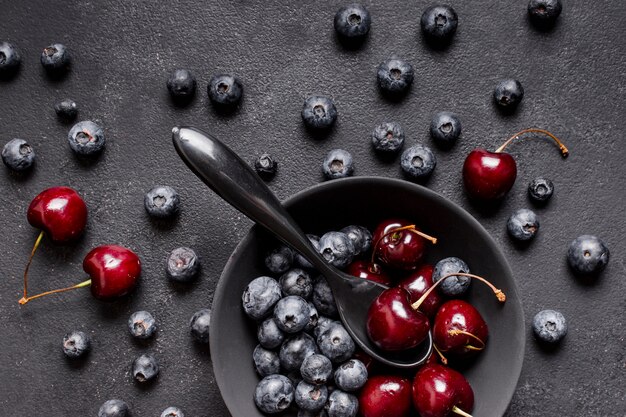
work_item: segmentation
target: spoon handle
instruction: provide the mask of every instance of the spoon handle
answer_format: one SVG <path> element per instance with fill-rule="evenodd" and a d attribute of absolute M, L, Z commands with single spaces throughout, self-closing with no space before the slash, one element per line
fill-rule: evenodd
<path fill-rule="evenodd" d="M 192 127 L 175 127 L 172 131 L 172 138 L 176 151 L 189 168 L 214 191 L 230 204 L 252 220 L 268 229 L 283 241 L 299 252 L 306 258 L 322 273 L 327 272 L 330 268 L 280 202 L 255 172 L 239 156 L 223 143 L 210 135 Z"/>

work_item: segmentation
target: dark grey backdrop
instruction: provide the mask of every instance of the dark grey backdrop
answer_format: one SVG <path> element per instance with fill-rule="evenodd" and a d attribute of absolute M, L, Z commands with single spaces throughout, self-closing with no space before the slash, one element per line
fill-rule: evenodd
<path fill-rule="evenodd" d="M 375 124 L 396 119 L 406 128 L 408 144 L 431 143 L 427 133 L 431 116 L 442 109 L 457 112 L 463 121 L 463 137 L 451 152 L 436 151 L 438 166 L 428 186 L 468 209 L 480 220 L 502 246 L 515 272 L 528 323 L 539 309 L 559 308 L 569 320 L 570 333 L 558 351 L 544 352 L 528 337 L 525 364 L 509 416 L 623 416 L 626 410 L 624 321 L 625 317 L 624 168 L 625 9 L 619 1 L 564 0 L 564 10 L 556 30 L 546 34 L 532 29 L 526 20 L 525 1 L 452 2 L 461 20 L 453 46 L 441 53 L 430 50 L 419 37 L 419 15 L 431 1 L 365 1 L 373 16 L 371 36 L 363 49 L 354 53 L 341 48 L 333 36 L 332 17 L 341 2 L 241 1 L 80 1 L 50 2 L 2 0 L 0 37 L 19 45 L 24 61 L 18 78 L 0 84 L 0 143 L 19 137 L 29 140 L 37 151 L 37 166 L 31 176 L 17 177 L 5 170 L 0 171 L 2 250 L 0 261 L 0 414 L 16 416 L 93 416 L 104 399 L 125 398 L 137 416 L 156 416 L 169 404 L 179 405 L 191 416 L 227 416 L 213 377 L 209 352 L 189 339 L 187 323 L 194 310 L 210 306 L 214 286 L 230 253 L 251 224 L 209 191 L 181 164 L 170 143 L 171 126 L 189 123 L 215 133 L 249 161 L 262 152 L 271 152 L 279 162 L 280 172 L 270 186 L 282 199 L 321 180 L 320 163 L 326 151 L 339 146 L 354 153 L 357 175 L 400 176 L 398 161 L 385 162 L 374 156 L 368 137 Z M 137 250 L 145 266 L 141 285 L 130 298 L 111 304 L 98 303 L 84 290 L 18 307 L 22 270 L 37 232 L 29 226 L 24 215 L 29 202 L 42 188 L 69 184 L 83 195 L 91 211 L 87 231 L 81 242 L 61 248 L 45 241 L 32 264 L 32 291 L 68 285 L 83 279 L 81 260 L 91 247 L 104 243 L 119 243 Z M 463 192 L 460 171 L 465 155 L 476 145 L 493 149 L 513 132 L 529 126 L 545 127 L 560 136 L 572 150 L 569 160 L 562 160 L 550 142 L 539 140 L 514 144 L 510 149 L 519 162 L 519 178 L 513 190 L 499 209 L 486 212 L 470 205 Z M 103 157 L 92 165 L 79 163 L 65 141 L 69 127 L 56 120 L 52 105 L 67 96 L 80 103 L 80 119 L 93 119 L 104 126 L 108 143 Z M 546 208 L 538 209 L 542 224 L 538 237 L 527 249 L 517 249 L 505 235 L 505 220 L 512 210 L 529 205 L 524 185 L 540 174 L 554 179 L 557 194 Z M 583 285 L 574 279 L 565 265 L 566 244 L 581 233 L 600 234 L 613 252 L 610 265 L 596 285 Z M 411 94 L 397 105 L 380 98 L 375 83 L 375 66 L 394 53 L 411 61 L 417 73 Z M 246 95 L 239 113 L 223 118 L 211 109 L 204 90 L 211 73 L 232 71 L 242 79 Z M 304 98 L 313 92 L 333 96 L 340 115 L 335 129 L 325 140 L 315 139 L 303 129 L 299 113 Z M 174 289 L 163 276 L 166 253 L 178 245 L 194 246 L 202 257 L 204 269 L 200 281 L 188 290 Z M 151 222 L 143 210 L 143 193 L 156 184 L 170 184 L 182 195 L 182 214 L 168 225 Z M 176 67 L 190 68 L 199 80 L 198 98 L 185 110 L 172 106 L 165 88 L 166 75 Z M 38 61 L 41 48 L 52 42 L 64 42 L 75 57 L 71 74 L 60 83 L 47 80 Z M 527 90 L 523 104 L 516 114 L 505 118 L 494 109 L 490 92 L 501 77 L 517 77 Z M 138 308 L 153 311 L 160 326 L 156 339 L 145 347 L 131 340 L 124 325 L 129 314 Z M 65 361 L 59 345 L 64 334 L 74 328 L 90 332 L 95 343 L 89 359 L 78 365 Z M 133 358 L 142 352 L 154 352 L 163 366 L 158 382 L 146 390 L 134 383 L 128 371 Z"/>

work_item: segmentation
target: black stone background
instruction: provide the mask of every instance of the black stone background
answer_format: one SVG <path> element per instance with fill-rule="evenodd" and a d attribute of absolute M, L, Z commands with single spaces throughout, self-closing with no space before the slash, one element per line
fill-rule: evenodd
<path fill-rule="evenodd" d="M 461 21 L 453 44 L 445 51 L 432 51 L 420 38 L 418 19 L 430 1 L 364 1 L 374 17 L 370 37 L 361 50 L 348 52 L 335 39 L 331 21 L 341 2 L 243 1 L 0 1 L 0 38 L 17 44 L 23 55 L 22 70 L 14 80 L 0 82 L 0 143 L 20 136 L 34 145 L 38 160 L 33 174 L 22 178 L 2 169 L 0 176 L 1 214 L 0 305 L 0 415 L 13 416 L 94 416 L 104 400 L 121 397 L 131 405 L 135 416 L 156 416 L 169 405 L 179 405 L 191 417 L 228 415 L 214 380 L 208 349 L 191 342 L 187 325 L 193 311 L 210 306 L 213 290 L 230 253 L 251 223 L 211 192 L 184 167 L 171 146 L 170 131 L 175 124 L 195 125 L 219 136 L 247 160 L 268 151 L 279 161 L 280 172 L 270 185 L 281 199 L 321 181 L 320 163 L 327 150 L 340 147 L 354 153 L 357 175 L 400 177 L 398 158 L 386 162 L 375 156 L 368 138 L 373 127 L 384 120 L 396 120 L 406 128 L 407 146 L 419 142 L 429 145 L 428 124 L 435 111 L 449 110 L 461 115 L 463 137 L 451 151 L 435 150 L 439 165 L 427 186 L 471 211 L 499 242 L 513 268 L 523 300 L 528 332 L 525 364 L 508 416 L 625 416 L 625 273 L 624 120 L 626 9 L 620 1 L 566 0 L 558 26 L 548 34 L 531 28 L 526 17 L 526 1 L 452 1 Z M 45 187 L 71 185 L 83 195 L 91 211 L 85 238 L 70 246 L 55 246 L 45 239 L 33 263 L 31 278 L 32 292 L 69 285 L 83 279 L 82 258 L 95 245 L 116 242 L 136 250 L 144 264 L 142 283 L 132 296 L 112 304 L 95 301 L 86 289 L 18 307 L 23 267 L 38 232 L 27 224 L 25 213 L 30 200 Z M 547 128 L 563 139 L 572 151 L 566 161 L 548 140 L 529 140 L 511 145 L 520 172 L 515 186 L 500 208 L 488 211 L 470 204 L 463 191 L 460 172 L 463 160 L 472 147 L 494 148 L 517 130 L 532 126 Z M 56 120 L 52 104 L 67 96 L 79 102 L 81 118 L 103 124 L 108 142 L 103 156 L 93 164 L 83 164 L 71 153 L 65 137 L 70 127 Z M 530 206 L 525 185 L 539 174 L 554 179 L 556 194 L 548 206 L 538 209 L 542 230 L 528 248 L 516 247 L 506 235 L 505 220 L 514 209 Z M 582 233 L 598 234 L 611 246 L 611 262 L 603 276 L 590 286 L 575 280 L 565 264 L 567 244 Z M 408 59 L 416 69 L 415 83 L 409 96 L 398 104 L 384 100 L 376 89 L 375 70 L 378 63 L 394 54 Z M 245 95 L 240 111 L 228 117 L 219 116 L 208 103 L 205 88 L 210 75 L 218 72 L 233 72 L 243 80 Z M 315 138 L 304 129 L 299 114 L 305 97 L 313 92 L 334 97 L 339 113 L 338 123 L 328 138 Z M 203 260 L 202 278 L 188 289 L 171 286 L 164 276 L 164 260 L 171 249 L 182 244 L 196 248 Z M 535 313 L 545 307 L 561 310 L 569 321 L 569 334 L 560 348 L 549 353 L 533 341 L 528 324 Z M 155 184 L 170 184 L 182 194 L 182 213 L 174 223 L 156 223 L 146 217 L 142 195 Z M 187 108 L 173 107 L 164 84 L 169 72 L 177 66 L 192 70 L 200 81 L 196 100 Z M 74 57 L 71 74 L 63 81 L 48 81 L 39 62 L 40 49 L 53 42 L 66 43 Z M 493 105 L 491 93 L 497 81 L 505 76 L 520 79 L 527 94 L 515 115 L 502 116 Z M 160 325 L 156 339 L 144 346 L 131 339 L 125 327 L 130 312 L 140 309 L 152 310 Z M 77 364 L 66 360 L 61 351 L 61 337 L 73 328 L 87 331 L 93 336 L 93 349 L 88 359 Z M 154 352 L 163 367 L 157 383 L 147 388 L 135 384 L 129 373 L 131 361 L 142 352 Z"/>

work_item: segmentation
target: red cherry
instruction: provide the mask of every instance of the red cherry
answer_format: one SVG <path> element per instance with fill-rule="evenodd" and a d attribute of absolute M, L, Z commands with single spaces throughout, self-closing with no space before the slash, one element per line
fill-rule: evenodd
<path fill-rule="evenodd" d="M 350 264 L 347 269 L 347 273 L 353 276 L 373 281 L 387 286 L 391 286 L 391 281 L 390 277 L 386 274 L 378 264 L 364 260 L 357 260 Z"/>
<path fill-rule="evenodd" d="M 533 128 L 522 130 L 511 137 L 499 148 L 495 152 L 491 152 L 484 149 L 476 149 L 470 152 L 465 161 L 463 167 L 463 178 L 465 187 L 468 193 L 471 197 L 483 200 L 495 200 L 504 197 L 512 187 L 516 179 L 517 173 L 517 169 L 515 160 L 510 154 L 502 152 L 510 142 L 521 135 L 528 133 L 541 133 L 553 139 L 558 145 L 563 157 L 567 157 L 569 153 L 568 149 L 552 134 L 546 130 Z"/>
<path fill-rule="evenodd" d="M 421 232 L 412 224 L 406 220 L 402 219 L 390 219 L 379 224 L 373 233 L 372 242 L 374 242 L 373 251 L 373 257 L 377 257 L 384 265 L 404 270 L 412 270 L 416 269 L 425 252 L 426 238 L 436 244 L 436 239 Z"/>
<path fill-rule="evenodd" d="M 27 220 L 34 227 L 43 230 L 54 242 L 66 242 L 75 239 L 81 235 L 85 228 L 87 219 L 87 207 L 84 201 L 74 189 L 67 187 L 53 187 L 43 191 L 34 198 L 30 204 L 27 213 Z"/>
<path fill-rule="evenodd" d="M 380 375 L 370 377 L 363 388 L 359 396 L 359 409 L 362 417 L 409 417 L 411 410 L 411 383 L 409 379 L 396 376 L 386 376 Z"/>
<path fill-rule="evenodd" d="M 488 335 L 488 328 L 486 322 L 476 308 L 468 302 L 455 299 L 447 302 L 442 305 L 436 315 L 433 327 L 433 342 L 437 349 L 442 354 L 449 354 L 457 358 L 467 358 L 472 356 L 481 351 L 485 348 Z"/>
<path fill-rule="evenodd" d="M 462 374 L 452 369 L 442 365 L 434 364 L 430 364 L 422 367 L 417 373 L 413 381 L 412 390 L 413 403 L 418 412 L 421 417 L 446 417 L 455 413 L 467 417 L 471 417 L 468 413 L 473 409 L 474 401 L 474 396 L 472 388 Z"/>
<path fill-rule="evenodd" d="M 432 278 L 433 266 L 429 264 L 424 264 L 410 275 L 401 281 L 400 281 L 398 285 L 406 290 L 410 293 L 410 302 L 413 303 L 417 301 L 433 284 Z M 439 307 L 442 303 L 443 299 L 438 291 L 434 291 L 422 302 L 420 309 L 429 319 L 433 319 Z"/>

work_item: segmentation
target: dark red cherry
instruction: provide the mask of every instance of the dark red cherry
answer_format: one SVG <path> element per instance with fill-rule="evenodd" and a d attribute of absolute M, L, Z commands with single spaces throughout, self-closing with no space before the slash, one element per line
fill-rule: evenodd
<path fill-rule="evenodd" d="M 412 387 L 412 393 L 413 403 L 418 412 L 421 417 L 447 417 L 453 415 L 453 413 L 466 417 L 472 417 L 468 414 L 473 409 L 474 401 L 474 396 L 472 388 L 462 374 L 452 369 L 442 365 L 436 364 L 430 364 L 422 367 L 417 373 L 414 379 Z"/>
<path fill-rule="evenodd" d="M 364 260 L 358 260 L 353 262 L 349 265 L 347 269 L 347 273 L 353 276 L 373 281 L 387 286 L 391 286 L 391 280 L 389 276 L 384 272 L 380 265 L 370 261 Z"/>
<path fill-rule="evenodd" d="M 397 376 L 378 375 L 370 377 L 362 389 L 359 396 L 359 409 L 361 417 L 406 417 L 410 416 L 411 410 L 411 383 L 409 379 Z"/>
<path fill-rule="evenodd" d="M 137 255 L 129 249 L 115 245 L 103 245 L 95 248 L 88 253 L 84 259 L 83 264 L 83 269 L 91 277 L 91 291 L 93 296 L 99 299 L 109 299 L 119 297 L 125 295 L 134 288 L 141 273 L 141 264 Z"/>
<path fill-rule="evenodd" d="M 546 135 L 555 141 L 564 157 L 568 156 L 568 149 L 552 134 L 546 130 L 530 128 L 522 130 L 511 137 L 499 148 L 495 152 L 491 152 L 484 149 L 476 149 L 470 152 L 465 161 L 463 167 L 463 178 L 465 187 L 469 195 L 474 198 L 482 200 L 495 200 L 503 198 L 512 187 L 516 179 L 517 173 L 516 161 L 510 154 L 503 152 L 510 142 L 521 135 L 528 133 L 540 133 Z"/>
<path fill-rule="evenodd" d="M 417 301 L 433 284 L 432 280 L 433 266 L 429 264 L 424 264 L 406 278 L 399 282 L 398 286 L 402 287 L 410 293 L 410 302 L 413 303 Z M 433 291 L 423 302 L 420 307 L 420 309 L 431 321 L 435 316 L 437 310 L 444 300 L 438 291 Z"/>
<path fill-rule="evenodd" d="M 74 189 L 67 187 L 53 187 L 43 191 L 34 198 L 30 204 L 27 213 L 27 220 L 34 227 L 43 230 L 54 242 L 65 242 L 75 239 L 81 235 L 85 229 L 87 218 L 87 207 L 84 201 Z"/>
<path fill-rule="evenodd" d="M 378 225 L 373 234 L 372 240 L 373 244 L 373 256 L 378 258 L 382 264 L 395 268 L 405 270 L 413 270 L 417 268 L 420 261 L 423 257 L 426 245 L 426 238 L 436 244 L 436 239 L 422 233 L 412 224 L 406 220 L 402 219 L 391 219 L 383 222 Z"/>
<path fill-rule="evenodd" d="M 454 299 L 447 302 L 442 305 L 436 315 L 433 327 L 433 342 L 439 352 L 445 356 L 449 355 L 455 358 L 467 358 L 473 356 L 485 348 L 488 335 L 488 328 L 486 322 L 476 308 L 468 302 Z"/>

